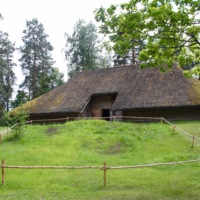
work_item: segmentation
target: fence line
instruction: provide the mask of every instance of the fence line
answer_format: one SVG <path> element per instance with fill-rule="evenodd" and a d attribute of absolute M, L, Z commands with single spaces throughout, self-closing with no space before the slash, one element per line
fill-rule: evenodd
<path fill-rule="evenodd" d="M 4 168 L 17 169 L 100 169 L 103 167 L 95 166 L 22 166 L 6 165 L 4 163 Z"/>
<path fill-rule="evenodd" d="M 164 118 L 162 118 L 162 120 L 174 127 L 185 133 L 187 135 L 193 138 L 200 140 L 200 138 L 196 136 L 189 133 L 183 129 L 176 125 L 170 122 Z"/>
<path fill-rule="evenodd" d="M 8 127 L 7 130 L 4 131 L 0 133 L 0 135 L 2 135 L 8 132 Z"/>
<path fill-rule="evenodd" d="M 24 124 L 33 124 L 35 122 L 45 122 L 58 121 L 65 120 L 67 123 L 70 119 L 77 120 L 82 120 L 87 119 L 85 120 L 98 119 L 110 119 L 114 121 L 117 119 L 138 119 L 145 120 L 143 119 L 154 120 L 158 120 L 162 123 L 163 121 L 172 126 L 173 127 L 173 131 L 175 131 L 175 127 L 176 128 L 187 135 L 192 138 L 192 146 L 194 146 L 194 140 L 196 139 L 200 140 L 200 137 L 198 137 L 193 134 L 193 135 L 188 132 L 184 130 L 178 126 L 170 122 L 164 118 L 163 117 L 157 118 L 159 117 L 143 117 L 125 116 L 113 116 L 109 117 L 96 117 L 98 118 L 90 117 L 71 117 L 63 118 L 51 119 L 37 120 L 33 120 L 25 122 Z M 2 137 L 1 136 L 6 133 L 8 133 L 8 129 L 1 133 L 0 134 L 0 142 L 1 144 Z M 20 123 L 17 123 L 11 127 L 10 128 L 9 130 L 13 129 L 13 128 L 19 124 Z"/>
<path fill-rule="evenodd" d="M 142 165 L 128 166 L 123 166 L 113 167 L 107 166 L 107 164 L 105 161 L 103 167 L 97 166 L 20 166 L 6 165 L 4 161 L 5 160 L 2 160 L 2 164 L 0 166 L 2 169 L 2 186 L 4 186 L 5 182 L 5 170 L 6 168 L 15 169 L 99 169 L 104 171 L 103 179 L 104 183 L 103 185 L 106 186 L 107 178 L 107 170 L 111 170 L 128 169 L 145 168 L 161 166 L 173 165 L 191 163 L 200 162 L 200 159 L 195 159 L 197 160 L 191 160 L 174 162 L 162 163 L 158 163 Z"/>
<path fill-rule="evenodd" d="M 87 120 L 96 119 L 110 119 L 114 121 L 117 119 L 141 119 L 145 120 L 143 119 L 154 120 L 158 120 L 162 123 L 163 121 L 167 123 L 172 126 L 173 126 L 174 130 L 176 128 L 180 130 L 180 131 L 185 133 L 187 135 L 191 137 L 193 138 L 191 139 L 196 139 L 200 140 L 200 137 L 198 137 L 189 133 L 178 126 L 170 122 L 164 118 L 162 117 L 140 117 L 136 116 L 138 117 L 130 116 L 113 116 L 109 117 L 96 117 L 98 118 L 92 117 L 71 117 L 71 119 L 78 120 L 82 120 L 87 119 L 85 120 L 89 119 Z M 70 117 L 66 117 L 68 118 L 53 119 L 37 120 L 32 120 L 31 123 L 35 122 L 50 121 L 57 121 L 64 120 L 69 121 L 70 119 Z"/>
<path fill-rule="evenodd" d="M 148 119 L 161 120 L 162 117 L 142 117 L 134 116 L 136 117 L 132 116 L 115 116 L 117 119 L 118 117 L 121 118 L 134 119 Z"/>
<path fill-rule="evenodd" d="M 112 167 L 112 166 L 78 166 L 25 166 L 7 165 L 3 162 L 5 164 L 1 165 L 2 168 L 19 169 L 100 169 L 102 170 L 107 169 L 105 170 L 124 169 L 138 168 L 153 167 L 162 166 L 173 165 L 184 164 L 189 163 L 200 162 L 200 159 L 194 159 L 196 160 L 179 161 L 175 162 L 159 163 L 147 164 L 143 165 L 125 166 Z"/>
<path fill-rule="evenodd" d="M 2 185 L 4 185 L 5 180 L 5 170 L 6 168 L 19 169 L 99 169 L 104 171 L 104 186 L 106 186 L 106 171 L 109 170 L 127 169 L 136 168 L 143 168 L 160 166 L 173 165 L 198 162 L 200 161 L 199 159 L 197 160 L 181 161 L 177 162 L 149 164 L 144 165 L 126 166 L 121 166 L 115 167 L 107 166 L 106 162 L 104 162 L 104 166 L 103 167 L 99 166 L 21 166 L 5 165 L 4 161 L 2 161 L 2 165 L 0 166 L 2 169 Z M 200 138 L 196 136 L 191 134 L 174 124 L 162 117 L 161 118 L 149 117 L 135 117 L 113 116 L 108 119 L 113 119 L 114 122 L 116 118 L 117 119 L 122 119 L 124 118 L 129 119 L 127 118 L 134 119 L 149 119 L 160 120 L 161 124 L 163 121 L 165 122 L 173 127 L 173 131 L 174 131 L 176 127 L 177 129 L 189 136 L 192 137 L 192 146 L 194 146 L 194 142 L 195 138 L 200 140 Z M 52 121 L 56 121 L 65 120 L 68 122 L 70 118 L 68 117 L 66 118 L 55 119 L 37 120 L 33 120 L 25 122 L 24 124 L 32 124 L 33 122 Z M 19 124 L 17 123 L 10 128 L 0 133 L 0 144 L 1 142 L 1 136 L 6 133 L 7 133 L 16 126 Z M 78 120 L 85 119 L 106 119 L 102 117 L 100 118 L 82 118 L 78 117 L 78 118 L 73 117 L 70 119 L 80 119 Z"/>
<path fill-rule="evenodd" d="M 200 162 L 200 159 L 195 159 L 197 160 L 180 161 L 176 162 L 160 163 L 149 164 L 143 165 L 127 166 L 110 167 L 106 167 L 107 170 L 113 170 L 122 169 L 141 168 L 155 167 L 162 166 L 173 165 L 184 164 L 189 163 Z M 105 169 L 103 168 L 105 167 L 101 168 L 101 169 Z"/>
<path fill-rule="evenodd" d="M 116 119 L 141 119 L 145 120 L 143 119 L 154 120 L 161 120 L 161 117 L 140 117 L 136 116 L 138 117 L 130 116 L 112 116 L 108 117 L 69 117 L 65 118 L 49 119 L 33 120 L 29 121 L 32 123 L 33 121 L 33 123 L 36 122 L 44 122 L 59 121 L 69 121 L 70 119 L 75 120 L 87 120 L 102 119 L 109 119 L 113 121 Z"/>
<path fill-rule="evenodd" d="M 45 122 L 58 121 L 62 121 L 60 120 L 64 121 L 64 120 L 68 121 L 69 117 L 65 118 L 61 118 L 53 119 L 45 119 L 41 120 L 43 119 L 39 120 L 32 120 L 28 122 L 32 124 L 34 122 Z"/>
<path fill-rule="evenodd" d="M 0 133 L 0 145 L 2 141 L 2 135 L 6 133 L 8 134 L 8 133 L 11 129 L 7 127 L 7 129 L 5 131 L 1 132 Z"/>

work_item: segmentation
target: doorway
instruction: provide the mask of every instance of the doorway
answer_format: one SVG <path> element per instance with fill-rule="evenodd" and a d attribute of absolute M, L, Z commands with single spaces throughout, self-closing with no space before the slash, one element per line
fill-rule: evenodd
<path fill-rule="evenodd" d="M 109 121 L 110 119 L 110 109 L 102 109 L 102 117 L 106 119 L 105 120 Z"/>

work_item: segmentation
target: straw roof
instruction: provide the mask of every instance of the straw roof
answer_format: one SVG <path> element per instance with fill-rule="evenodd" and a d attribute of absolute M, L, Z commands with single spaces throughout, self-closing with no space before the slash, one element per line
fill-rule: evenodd
<path fill-rule="evenodd" d="M 182 70 L 176 67 L 166 73 L 162 73 L 159 69 L 155 68 L 141 69 L 139 67 L 127 66 L 122 67 L 117 67 L 101 69 L 93 71 L 77 72 L 70 80 L 59 87 L 23 105 L 29 114 L 56 113 L 71 112 L 80 113 L 92 95 L 116 93 L 117 95 L 113 106 L 113 110 L 120 110 L 140 108 L 150 108 L 190 106 L 200 105 L 200 81 L 193 78 L 187 79 L 182 75 Z"/>

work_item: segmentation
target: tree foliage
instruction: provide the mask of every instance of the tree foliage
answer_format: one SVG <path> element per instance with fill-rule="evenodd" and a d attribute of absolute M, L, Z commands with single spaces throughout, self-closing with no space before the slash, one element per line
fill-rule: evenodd
<path fill-rule="evenodd" d="M 15 134 L 14 133 L 15 138 L 21 138 L 23 135 L 26 127 L 25 123 L 27 120 L 29 116 L 26 112 L 24 108 L 21 106 L 20 105 L 19 111 L 13 116 L 11 116 L 9 112 L 5 113 L 4 114 L 3 119 L 6 123 L 8 126 L 9 127 L 13 129 L 11 130 L 13 130 Z"/>
<path fill-rule="evenodd" d="M 200 67 L 199 63 L 200 57 L 200 7 L 199 0 L 130 0 L 129 3 L 125 3 L 118 5 L 112 5 L 106 9 L 102 7 L 96 10 L 96 20 L 101 23 L 100 32 L 109 35 L 110 39 L 113 44 L 112 48 L 119 54 L 125 55 L 129 50 L 136 46 L 142 47 L 139 57 L 140 63 L 142 67 L 151 67 L 160 66 L 163 70 L 167 68 L 171 68 L 175 63 L 184 68 L 193 65 L 193 73 L 200 74 Z M 144 40 L 144 44 L 139 43 Z"/>
<path fill-rule="evenodd" d="M 49 75 L 44 77 L 43 82 L 39 83 L 41 84 L 40 93 L 43 94 L 63 84 L 63 80 L 64 76 L 62 73 L 60 73 L 58 68 L 54 67 L 51 67 L 47 70 L 49 70 Z"/>
<path fill-rule="evenodd" d="M 0 117 L 5 108 L 8 112 L 9 109 L 10 99 L 12 95 L 13 90 L 13 86 L 16 78 L 12 68 L 16 65 L 13 60 L 13 54 L 15 50 L 14 43 L 13 43 L 9 40 L 9 36 L 7 33 L 0 31 Z"/>
<path fill-rule="evenodd" d="M 59 86 L 55 83 L 62 83 L 63 75 L 59 73 L 57 69 L 53 68 L 54 61 L 51 56 L 51 52 L 53 51 L 53 46 L 47 40 L 48 35 L 44 32 L 44 28 L 42 24 L 41 25 L 36 18 L 26 22 L 26 29 L 22 31 L 24 35 L 22 38 L 24 45 L 20 47 L 20 50 L 22 55 L 20 59 L 22 71 L 25 77 L 24 81 L 21 85 L 21 87 L 28 89 L 29 99 L 32 99 L 43 94 L 48 91 L 52 89 L 52 87 Z M 52 75 L 56 70 L 57 76 Z"/>
<path fill-rule="evenodd" d="M 74 73 L 78 71 L 89 70 L 93 70 L 102 67 L 106 67 L 111 64 L 110 63 L 109 61 L 110 57 L 103 56 L 99 38 L 97 33 L 97 29 L 95 25 L 92 23 L 86 23 L 84 20 L 80 19 L 79 19 L 76 24 L 75 23 L 72 35 L 66 34 L 65 35 L 66 39 L 66 43 L 64 51 L 65 51 L 65 57 L 68 62 L 68 73 L 69 77 L 72 77 Z"/>
<path fill-rule="evenodd" d="M 140 64 L 139 57 L 138 59 L 140 51 L 142 50 L 142 46 L 144 46 L 144 44 L 145 43 L 141 42 L 141 46 L 133 46 L 132 49 L 131 49 L 127 52 L 123 54 L 119 54 L 115 53 L 113 57 L 114 66 L 124 66 L 130 64 Z"/>
<path fill-rule="evenodd" d="M 16 98 L 15 96 L 15 100 L 11 101 L 11 107 L 14 108 L 15 108 L 29 101 L 28 93 L 26 91 L 22 90 L 18 90 L 17 93 Z"/>

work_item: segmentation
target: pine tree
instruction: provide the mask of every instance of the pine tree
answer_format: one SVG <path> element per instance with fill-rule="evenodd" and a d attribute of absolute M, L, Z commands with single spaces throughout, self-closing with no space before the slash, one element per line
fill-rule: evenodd
<path fill-rule="evenodd" d="M 11 101 L 11 107 L 14 108 L 19 106 L 27 102 L 28 102 L 29 98 L 28 100 L 28 96 L 27 92 L 26 92 L 22 90 L 18 90 L 17 93 L 16 98 L 15 96 L 15 100 Z"/>
<path fill-rule="evenodd" d="M 54 62 L 51 56 L 51 52 L 53 51 L 53 46 L 47 41 L 48 35 L 44 32 L 44 28 L 42 24 L 36 19 L 31 20 L 26 22 L 26 29 L 22 31 L 24 35 L 22 38 L 24 45 L 19 48 L 22 54 L 21 59 L 20 57 L 22 71 L 25 77 L 24 82 L 19 86 L 28 90 L 29 100 L 39 96 L 52 89 L 51 87 L 48 87 L 46 80 L 52 77 L 52 70 Z M 61 75 L 55 78 L 60 78 L 60 82 L 62 82 L 63 75 L 59 74 Z"/>
<path fill-rule="evenodd" d="M 12 96 L 13 88 L 13 86 L 15 82 L 15 75 L 13 71 L 13 67 L 16 65 L 13 61 L 13 54 L 15 50 L 14 43 L 13 43 L 9 40 L 9 36 L 7 33 L 0 31 L 0 113 L 2 113 L 5 108 L 7 112 L 8 110 L 9 112 L 10 100 Z"/>

